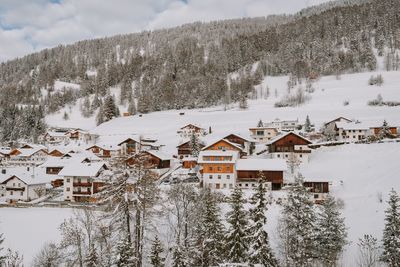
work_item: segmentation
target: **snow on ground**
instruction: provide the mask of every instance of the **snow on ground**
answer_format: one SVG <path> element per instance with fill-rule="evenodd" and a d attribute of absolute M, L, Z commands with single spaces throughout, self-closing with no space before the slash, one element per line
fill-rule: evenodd
<path fill-rule="evenodd" d="M 31 266 L 31 263 L 34 257 L 46 242 L 59 242 L 61 237 L 58 228 L 64 220 L 72 216 L 72 212 L 71 209 L 65 208 L 0 208 L 0 231 L 5 239 L 3 246 L 20 252 L 24 257 L 24 266 Z"/>

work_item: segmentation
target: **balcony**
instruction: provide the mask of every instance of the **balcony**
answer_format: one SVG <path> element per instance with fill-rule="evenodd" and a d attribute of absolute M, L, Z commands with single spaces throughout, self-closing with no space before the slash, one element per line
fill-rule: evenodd
<path fill-rule="evenodd" d="M 91 192 L 89 191 L 90 192 L 86 191 L 73 191 L 73 195 L 91 195 Z"/>
<path fill-rule="evenodd" d="M 86 182 L 74 182 L 73 185 L 75 187 L 91 187 L 92 185 L 92 183 Z"/>
<path fill-rule="evenodd" d="M 12 187 L 6 187 L 6 191 L 25 191 L 25 187 L 14 187 L 10 186 Z"/>

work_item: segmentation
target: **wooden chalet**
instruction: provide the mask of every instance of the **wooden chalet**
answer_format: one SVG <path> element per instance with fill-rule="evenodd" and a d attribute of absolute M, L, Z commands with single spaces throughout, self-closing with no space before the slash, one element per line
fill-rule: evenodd
<path fill-rule="evenodd" d="M 188 157 L 192 155 L 192 148 L 189 140 L 184 142 L 183 142 L 177 146 L 178 152 L 178 157 L 181 159 L 185 157 Z M 206 146 L 201 142 L 198 143 L 200 149 L 202 149 Z"/>
<path fill-rule="evenodd" d="M 135 165 L 139 161 L 143 161 L 144 167 L 148 169 L 161 169 L 170 168 L 171 164 L 171 160 L 170 158 L 159 151 L 154 151 L 150 150 L 148 151 L 143 151 L 139 153 L 141 154 L 134 155 L 128 158 L 125 162 L 128 167 L 131 167 Z"/>
<path fill-rule="evenodd" d="M 285 160 L 279 159 L 240 159 L 236 162 L 237 178 L 236 184 L 242 188 L 252 188 L 256 187 L 261 174 L 265 177 L 266 184 L 270 184 L 270 189 L 275 190 L 281 189 L 283 182 L 284 173 L 287 169 L 287 165 Z"/>
<path fill-rule="evenodd" d="M 240 157 L 247 155 L 247 154 L 242 147 L 238 144 L 232 142 L 226 139 L 218 139 L 220 140 L 211 143 L 203 148 L 202 150 L 211 150 L 230 151 L 236 151 L 240 153 Z"/>
<path fill-rule="evenodd" d="M 329 182 L 325 181 L 305 181 L 303 184 L 309 191 L 313 196 L 313 200 L 318 204 L 322 203 L 325 198 L 325 197 L 329 192 Z"/>
<path fill-rule="evenodd" d="M 223 139 L 227 140 L 234 144 L 236 144 L 241 147 L 243 151 L 247 153 L 248 155 L 252 154 L 252 152 L 255 148 L 255 141 L 257 140 L 250 139 L 237 134 L 232 133 L 224 137 Z"/>
<path fill-rule="evenodd" d="M 311 153 L 311 151 L 307 146 L 311 144 L 312 144 L 312 142 L 304 137 L 300 135 L 293 132 L 288 132 L 275 138 L 271 140 L 267 144 L 269 153 L 289 152 L 300 153 Z"/>
<path fill-rule="evenodd" d="M 139 151 L 140 147 L 140 144 L 138 140 L 132 138 L 128 138 L 118 144 L 121 148 L 121 151 L 123 155 L 130 155 L 134 154 Z"/>
<path fill-rule="evenodd" d="M 187 157 L 182 159 L 182 168 L 185 169 L 190 169 L 194 168 L 197 164 L 197 158 L 193 157 Z"/>

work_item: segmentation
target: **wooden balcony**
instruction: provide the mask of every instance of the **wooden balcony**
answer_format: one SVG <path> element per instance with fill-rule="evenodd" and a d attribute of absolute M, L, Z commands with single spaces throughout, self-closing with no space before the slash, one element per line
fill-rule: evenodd
<path fill-rule="evenodd" d="M 6 191 L 25 191 L 25 187 L 6 187 Z"/>
<path fill-rule="evenodd" d="M 91 192 L 89 191 L 90 192 L 86 191 L 73 191 L 73 195 L 91 195 Z"/>
<path fill-rule="evenodd" d="M 76 187 L 91 187 L 92 185 L 92 183 L 86 182 L 77 182 L 73 183 L 73 186 Z"/>

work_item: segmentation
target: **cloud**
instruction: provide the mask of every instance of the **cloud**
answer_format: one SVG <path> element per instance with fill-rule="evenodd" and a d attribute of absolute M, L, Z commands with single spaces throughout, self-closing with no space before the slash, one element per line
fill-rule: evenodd
<path fill-rule="evenodd" d="M 84 39 L 108 36 L 117 34 L 137 32 L 143 30 L 176 26 L 185 23 L 196 21 L 206 21 L 245 17 L 264 16 L 271 14 L 292 13 L 297 11 L 304 7 L 326 1 L 328 0 L 204 0 L 68 0 L 1 0 L 0 11 L 0 61 L 6 60 L 45 48 L 70 43 Z"/>

